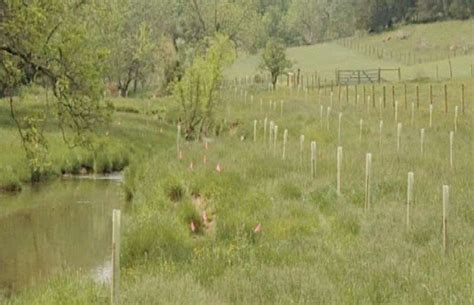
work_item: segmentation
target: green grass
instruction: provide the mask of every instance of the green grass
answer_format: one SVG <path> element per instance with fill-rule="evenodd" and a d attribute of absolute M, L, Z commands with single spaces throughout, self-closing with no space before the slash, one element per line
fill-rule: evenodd
<path fill-rule="evenodd" d="M 95 163 L 93 152 L 82 148 L 69 148 L 64 142 L 60 131 L 53 118 L 46 124 L 45 135 L 48 142 L 48 160 L 51 164 L 45 173 L 45 178 L 54 177 L 64 174 L 76 174 L 85 170 L 89 172 L 94 170 L 99 173 L 106 173 L 123 170 L 134 157 L 140 158 L 159 145 L 165 144 L 167 139 L 166 128 L 167 124 L 164 120 L 164 105 L 166 101 L 135 99 L 119 99 L 112 99 L 115 109 L 111 123 L 100 127 L 95 140 L 99 147 Z M 30 171 L 17 129 L 10 115 L 8 101 L 0 99 L 0 146 L 7 148 L 0 152 L 0 190 L 7 191 L 19 191 L 23 185 L 27 185 L 30 180 Z M 20 114 L 31 113 L 37 109 L 42 109 L 42 96 L 27 95 L 17 106 L 17 110 Z"/>
<path fill-rule="evenodd" d="M 211 142 L 208 151 L 200 141 L 182 144 L 184 160 L 177 160 L 175 144 L 170 142 L 160 147 L 147 162 L 133 165 L 125 182 L 134 181 L 132 209 L 125 215 L 122 254 L 122 295 L 124 304 L 424 304 L 472 304 L 472 288 L 474 209 L 471 203 L 474 165 L 471 154 L 473 137 L 472 79 L 466 83 L 467 108 L 460 117 L 454 145 L 454 170 L 449 167 L 448 134 L 453 128 L 453 107 L 460 106 L 460 82 L 450 82 L 449 114 L 444 114 L 442 84 L 434 84 L 434 127 L 428 128 L 428 84 L 420 84 L 420 107 L 416 110 L 415 123 L 411 125 L 411 102 L 415 100 L 415 83 L 407 84 L 408 106 L 406 110 L 400 84 L 396 88 L 396 98 L 400 101 L 399 120 L 403 125 L 401 153 L 396 152 L 396 124 L 390 94 L 383 109 L 368 107 L 362 99 L 355 106 L 354 87 L 349 88 L 350 102 L 333 100 L 329 131 L 319 120 L 319 105 L 330 106 L 329 92 L 321 91 L 321 101 L 313 90 L 306 100 L 303 93 L 283 91 L 273 93 L 250 91 L 255 97 L 253 105 L 244 103 L 243 97 L 228 93 L 216 116 L 236 125 Z M 103 303 L 103 285 L 81 291 L 83 280 L 76 279 L 76 284 L 47 284 L 18 295 L 6 304 L 54 304 L 67 291 L 69 304 Z M 443 252 L 441 229 L 441 187 L 444 183 L 451 186 L 449 213 L 449 247 L 447 255 Z M 336 195 L 337 112 L 343 112 L 342 143 L 344 150 L 342 177 L 342 196 Z M 370 211 L 364 211 L 364 173 L 366 152 L 373 153 L 372 204 Z M 411 210 L 411 227 L 406 229 L 406 185 L 408 171 L 415 172 L 415 202 Z M 263 121 L 265 117 L 278 123 L 279 131 L 276 152 L 263 140 Z M 317 176 L 312 180 L 309 169 L 309 143 L 312 139 L 318 142 Z M 282 161 L 282 135 L 285 128 L 289 130 L 288 160 Z M 426 128 L 425 155 L 420 156 L 419 128 Z M 299 134 L 307 136 L 302 165 L 299 152 Z M 379 121 L 384 119 L 383 144 L 379 147 Z M 253 119 L 258 120 L 258 136 L 256 144 L 253 140 Z M 359 121 L 364 120 L 362 143 L 359 141 Z M 192 220 L 200 227 L 194 234 L 189 227 Z M 269 100 L 278 101 L 276 110 L 269 110 Z M 211 222 L 206 226 L 202 217 L 204 210 Z M 285 100 L 283 116 L 280 112 L 280 100 Z M 381 86 L 375 88 L 377 102 L 381 92 Z M 222 173 L 215 170 L 217 163 L 222 165 Z M 261 233 L 253 231 L 261 223 Z M 206 154 L 208 163 L 202 163 Z"/>
<path fill-rule="evenodd" d="M 457 56 L 452 58 L 453 79 L 463 79 L 472 77 L 471 66 L 473 62 L 473 53 L 474 47 L 472 39 L 474 20 L 467 21 L 454 21 L 405 26 L 392 32 L 385 32 L 381 34 L 352 38 L 364 47 L 368 46 L 386 49 L 395 53 L 408 52 L 424 58 L 427 62 L 413 64 L 413 62 L 405 63 L 397 57 L 392 58 L 387 57 L 379 58 L 374 55 L 366 55 L 363 50 L 343 46 L 342 41 L 336 41 L 308 46 L 288 48 L 287 55 L 294 63 L 294 70 L 300 68 L 304 75 L 311 75 L 316 70 L 323 85 L 326 78 L 328 82 L 335 79 L 335 69 L 362 69 L 393 68 L 401 67 L 403 80 L 427 79 L 437 80 L 436 68 L 438 65 L 438 72 L 439 80 L 446 80 L 450 78 L 449 65 L 446 50 L 451 46 L 457 46 Z M 241 54 L 232 67 L 226 71 L 228 78 L 245 77 L 259 73 L 258 67 L 260 55 L 249 55 Z M 381 77 L 389 81 L 398 81 L 396 72 L 392 74 L 386 74 Z M 408 34 L 408 38 L 403 40 L 395 38 L 397 31 Z M 393 38 L 384 44 L 383 39 L 389 36 Z M 282 78 L 282 82 L 286 83 L 286 78 Z M 460 51 L 466 49 L 466 54 Z"/>
<path fill-rule="evenodd" d="M 354 39 L 363 45 L 392 51 L 399 54 L 401 53 L 406 55 L 407 52 L 412 52 L 416 60 L 431 61 L 448 58 L 448 50 L 451 50 L 450 55 L 452 57 L 460 55 L 473 54 L 474 50 L 474 45 L 472 37 L 472 33 L 474 29 L 474 19 L 463 21 L 458 20 L 433 23 L 403 26 L 394 30 L 375 35 L 370 35 Z M 404 56 L 398 60 L 413 63 L 413 58 L 408 61 Z"/>

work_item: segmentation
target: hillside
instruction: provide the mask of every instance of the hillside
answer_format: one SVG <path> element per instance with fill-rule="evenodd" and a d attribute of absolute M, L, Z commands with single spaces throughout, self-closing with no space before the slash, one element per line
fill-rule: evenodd
<path fill-rule="evenodd" d="M 289 48 L 287 52 L 289 58 L 295 63 L 294 68 L 300 68 L 308 73 L 317 70 L 321 78 L 334 79 L 335 69 L 388 68 L 396 68 L 401 67 L 403 80 L 423 79 L 427 78 L 443 80 L 450 77 L 448 55 L 446 50 L 451 46 L 455 46 L 450 54 L 453 74 L 453 78 L 466 78 L 472 75 L 473 50 L 474 42 L 472 36 L 474 25 L 473 19 L 466 21 L 449 21 L 430 24 L 412 25 L 401 27 L 390 32 L 349 39 L 345 41 L 342 40 L 308 46 Z M 240 77 L 257 73 L 258 69 L 259 54 L 255 55 L 241 55 L 235 63 L 227 72 L 228 77 Z M 403 34 L 406 38 L 401 39 L 393 38 Z M 388 76 L 388 80 L 396 80 L 396 74 L 393 79 Z M 388 37 L 393 37 L 388 41 L 384 42 Z M 380 56 L 382 51 L 385 56 Z"/>

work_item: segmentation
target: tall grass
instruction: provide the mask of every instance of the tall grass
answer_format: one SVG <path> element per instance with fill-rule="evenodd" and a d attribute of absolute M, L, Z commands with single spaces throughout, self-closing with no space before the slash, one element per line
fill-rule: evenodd
<path fill-rule="evenodd" d="M 420 104 L 414 125 L 410 125 L 411 111 L 401 101 L 397 118 L 404 126 L 400 153 L 396 148 L 396 129 L 392 104 L 388 102 L 380 118 L 378 108 L 368 110 L 363 98 L 358 104 L 334 101 L 330 119 L 333 129 L 319 123 L 319 105 L 329 106 L 329 93 L 310 92 L 306 102 L 302 91 L 252 92 L 256 100 L 285 100 L 284 114 L 279 110 L 261 109 L 258 104 L 245 104 L 233 89 L 225 93 L 226 101 L 217 114 L 218 118 L 234 124 L 219 137 L 211 139 L 208 151 L 201 142 L 182 143 L 183 160 L 176 160 L 175 125 L 170 127 L 172 141 L 156 149 L 152 157 L 131 167 L 126 183 L 133 180 L 133 203 L 124 220 L 122 271 L 122 297 L 125 304 L 467 304 L 472 302 L 472 275 L 474 223 L 474 208 L 471 203 L 474 163 L 471 157 L 473 128 L 471 105 L 459 118 L 455 144 L 456 159 L 452 170 L 449 163 L 449 132 L 452 128 L 452 116 L 444 114 L 443 102 L 436 102 L 432 128 L 428 128 L 428 91 L 420 90 Z M 261 136 L 253 141 L 254 120 L 258 121 L 258 135 L 262 135 L 266 117 L 288 133 L 285 160 L 273 152 L 273 146 Z M 449 228 L 449 252 L 443 251 L 441 187 L 444 183 L 450 185 Z M 336 124 L 339 112 L 343 113 L 341 124 L 344 135 L 341 140 L 344 151 L 341 196 L 336 195 L 336 149 L 339 144 Z M 370 210 L 365 211 L 365 160 L 367 151 L 372 153 L 371 192 Z M 410 213 L 410 229 L 405 228 L 408 171 L 415 172 L 416 181 Z M 9 300 L 13 304 L 48 303 L 40 290 Z M 317 141 L 317 170 L 313 179 L 310 164 L 310 141 Z M 88 300 L 89 292 L 75 293 L 82 283 L 78 281 L 70 297 Z M 420 155 L 419 128 L 426 129 L 424 156 Z M 66 287 L 46 285 L 44 291 L 52 291 L 51 300 Z M 382 137 L 383 155 L 379 142 L 379 126 L 381 118 L 385 122 Z M 306 161 L 301 166 L 300 134 L 305 134 L 303 157 Z M 449 105 L 459 104 L 459 91 L 454 91 Z M 408 84 L 408 96 L 414 96 L 415 85 Z M 362 117 L 364 122 L 361 142 L 359 124 Z M 95 297 L 101 297 L 101 288 L 96 286 Z M 282 141 L 277 141 L 277 152 L 282 151 Z M 202 162 L 204 154 L 208 159 L 206 165 Z M 215 171 L 219 162 L 222 171 Z"/>

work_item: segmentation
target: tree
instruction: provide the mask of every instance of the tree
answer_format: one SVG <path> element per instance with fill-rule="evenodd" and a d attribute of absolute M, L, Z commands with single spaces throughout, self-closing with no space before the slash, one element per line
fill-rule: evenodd
<path fill-rule="evenodd" d="M 278 77 L 286 71 L 284 70 L 291 68 L 292 62 L 286 58 L 286 49 L 282 44 L 277 42 L 271 39 L 267 44 L 263 52 L 261 60 L 260 67 L 263 70 L 267 70 L 271 75 L 271 82 L 275 90 Z"/>
<path fill-rule="evenodd" d="M 312 44 L 326 40 L 326 34 L 328 30 L 330 18 L 328 10 L 330 6 L 329 0 L 301 0 L 299 1 L 294 1 L 288 13 L 288 18 L 290 26 L 294 32 L 299 34 L 302 39 L 304 44 Z"/>
<path fill-rule="evenodd" d="M 11 115 L 16 124 L 30 165 L 32 180 L 38 180 L 42 173 L 47 149 L 47 143 L 42 133 L 44 126 L 43 121 L 49 116 L 54 116 L 66 142 L 72 146 L 90 144 L 90 139 L 97 125 L 106 121 L 108 117 L 107 107 L 103 101 L 103 64 L 107 56 L 107 50 L 101 47 L 96 31 L 96 11 L 100 10 L 99 4 L 80 1 L 47 0 L 43 1 L 0 0 L 0 87 L 3 91 L 3 95 L 8 97 Z M 54 97 L 42 113 L 20 115 L 14 106 L 21 101 L 21 89 L 32 84 L 37 84 L 53 92 Z"/>
<path fill-rule="evenodd" d="M 208 47 L 205 52 L 201 55 L 196 56 L 191 67 L 186 70 L 184 75 L 180 81 L 174 86 L 174 96 L 180 106 L 180 119 L 185 134 L 185 138 L 189 140 L 198 139 L 203 135 L 208 135 L 214 125 L 214 111 L 219 102 L 218 93 L 223 77 L 223 69 L 231 64 L 235 58 L 234 46 L 226 36 L 218 34 L 212 39 L 205 39 L 208 43 Z"/>

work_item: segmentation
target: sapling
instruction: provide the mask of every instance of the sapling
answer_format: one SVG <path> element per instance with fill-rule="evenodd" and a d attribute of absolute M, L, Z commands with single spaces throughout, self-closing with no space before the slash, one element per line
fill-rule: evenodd
<path fill-rule="evenodd" d="M 288 137 L 288 130 L 286 129 L 284 130 L 283 141 L 283 147 L 282 160 L 285 160 L 286 158 L 286 149 Z"/>
<path fill-rule="evenodd" d="M 365 208 L 367 211 L 370 207 L 371 201 L 370 203 L 371 195 L 371 190 L 370 186 L 371 182 L 371 176 L 372 158 L 372 154 L 367 152 L 366 157 L 365 177 Z"/>
<path fill-rule="evenodd" d="M 408 229 L 410 225 L 410 207 L 413 203 L 414 199 L 414 174 L 413 172 L 409 172 L 408 174 L 407 189 L 407 201 L 406 206 L 407 204 L 406 219 L 406 225 Z"/>
<path fill-rule="evenodd" d="M 442 225 L 443 231 L 443 248 L 445 252 L 445 254 L 448 250 L 448 221 L 447 219 L 448 215 L 449 195 L 449 186 L 447 185 L 443 185 L 442 189 L 443 195 L 442 193 L 443 205 L 443 215 L 442 219 L 443 223 Z"/>
<path fill-rule="evenodd" d="M 317 145 L 315 141 L 312 141 L 311 144 L 311 165 L 310 163 L 311 169 L 311 177 L 314 178 L 315 178 L 316 174 L 317 162 Z"/>
<path fill-rule="evenodd" d="M 340 195 L 341 195 L 341 174 L 342 164 L 343 150 L 342 146 L 338 146 L 337 149 L 337 177 L 336 186 L 337 194 Z"/>

